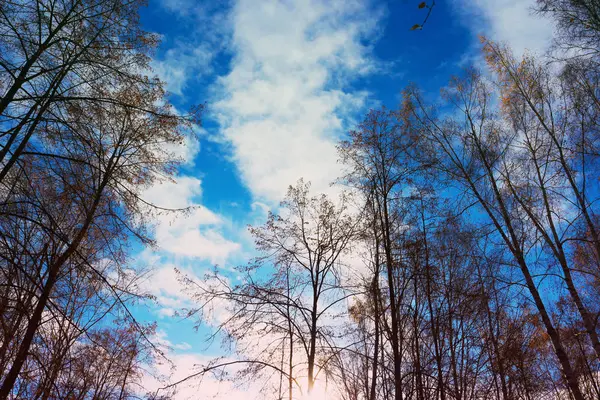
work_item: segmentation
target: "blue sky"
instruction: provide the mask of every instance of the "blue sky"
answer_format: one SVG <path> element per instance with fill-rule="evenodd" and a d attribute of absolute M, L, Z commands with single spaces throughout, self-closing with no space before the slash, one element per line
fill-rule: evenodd
<path fill-rule="evenodd" d="M 154 71 L 165 81 L 173 104 L 182 112 L 197 104 L 207 105 L 198 138 L 175 150 L 184 160 L 175 182 L 158 185 L 147 191 L 148 199 L 163 207 L 196 207 L 187 218 L 160 217 L 156 227 L 157 248 L 136 254 L 137 263 L 155 268 L 143 286 L 157 298 L 156 304 L 135 308 L 140 320 L 158 320 L 159 341 L 167 345 L 175 366 L 174 380 L 192 372 L 193 367 L 221 353 L 217 346 L 208 347 L 201 342 L 206 331 L 195 332 L 191 323 L 174 315 L 175 311 L 192 303 L 181 289 L 174 268 L 198 277 L 215 264 L 224 269 L 243 263 L 253 254 L 252 243 L 245 226 L 264 222 L 267 210 L 276 208 L 287 187 L 301 177 L 312 182 L 313 191 L 335 193 L 338 189 L 329 185 L 341 173 L 334 144 L 372 107 L 396 107 L 402 87 L 414 82 L 433 97 L 445 83 L 465 65 L 481 63 L 478 38 L 480 34 L 508 43 L 520 55 L 526 50 L 539 53 L 547 49 L 552 28 L 548 22 L 529 15 L 532 0 L 439 0 L 423 30 L 410 31 L 411 26 L 422 21 L 427 11 L 418 9 L 419 0 L 368 1 L 364 0 L 233 0 L 220 2 L 193 0 L 151 0 L 142 11 L 142 26 L 163 38 L 152 64 Z M 226 385 L 205 379 L 200 389 L 204 395 L 220 393 L 231 399 L 238 396 Z M 182 388 L 178 398 L 197 398 L 197 386 Z M 146 384 L 149 389 L 160 384 L 148 377 Z M 166 365 L 158 368 L 161 373 L 170 372 Z"/>

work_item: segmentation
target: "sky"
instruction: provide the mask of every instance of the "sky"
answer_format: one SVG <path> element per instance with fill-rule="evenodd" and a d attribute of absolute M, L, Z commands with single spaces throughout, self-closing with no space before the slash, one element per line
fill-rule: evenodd
<path fill-rule="evenodd" d="M 335 194 L 340 188 L 330 185 L 341 173 L 335 143 L 372 108 L 398 106 L 402 88 L 413 82 L 434 98 L 450 77 L 470 65 L 481 65 L 479 34 L 509 44 L 517 54 L 542 53 L 549 48 L 552 24 L 529 13 L 534 0 L 438 0 L 423 30 L 410 31 L 410 27 L 423 21 L 427 11 L 417 7 L 421 0 L 238 0 L 216 1 L 188 0 L 151 0 L 142 11 L 142 26 L 163 39 L 152 61 L 153 70 L 166 84 L 170 101 L 182 113 L 197 104 L 206 105 L 201 125 L 183 147 L 174 149 L 184 160 L 174 181 L 151 187 L 145 197 L 163 208 L 195 207 L 187 217 L 160 216 L 155 228 L 157 248 L 143 250 L 133 256 L 140 267 L 153 270 L 141 284 L 157 301 L 134 307 L 137 319 L 158 322 L 156 342 L 164 346 L 173 364 L 163 362 L 154 371 L 178 380 L 194 372 L 194 367 L 224 354 L 217 344 L 206 344 L 207 327 L 195 331 L 193 322 L 178 316 L 177 311 L 193 305 L 193 300 L 182 290 L 176 270 L 200 278 L 215 265 L 224 270 L 243 264 L 254 254 L 253 243 L 246 226 L 264 223 L 268 211 L 276 209 L 288 186 L 301 178 L 312 183 L 313 192 Z M 181 386 L 176 398 L 252 399 L 256 387 L 238 388 L 208 377 Z M 146 390 L 154 390 L 163 384 L 149 375 L 143 380 Z"/>

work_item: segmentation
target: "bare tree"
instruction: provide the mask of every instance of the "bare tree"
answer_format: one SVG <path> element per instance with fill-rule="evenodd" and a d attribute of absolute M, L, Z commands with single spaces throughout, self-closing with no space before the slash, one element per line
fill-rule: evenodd
<path fill-rule="evenodd" d="M 209 279 L 214 284 L 204 285 L 189 278 L 185 280 L 200 303 L 198 308 L 189 310 L 188 315 L 197 315 L 210 322 L 210 307 L 220 302 L 227 311 L 227 317 L 217 323 L 216 334 L 223 332 L 249 366 L 242 374 L 254 376 L 265 371 L 276 372 L 288 379 L 287 395 L 290 399 L 294 397 L 292 382 L 303 376 L 307 377 L 306 392 L 310 393 L 319 374 L 327 368 L 336 337 L 333 327 L 336 315 L 344 310 L 345 300 L 353 294 L 344 290 L 340 266 L 355 232 L 354 223 L 349 215 L 344 194 L 337 206 L 324 195 L 309 197 L 309 185 L 300 180 L 296 187 L 290 187 L 279 214 L 270 213 L 266 225 L 250 228 L 258 249 L 262 254 L 247 266 L 239 268 L 238 277 L 228 278 L 217 272 Z M 275 360 L 288 358 L 287 373 Z"/>
<path fill-rule="evenodd" d="M 526 227 L 526 217 L 515 200 L 511 196 L 503 179 L 499 177 L 506 158 L 516 137 L 505 131 L 494 113 L 490 109 L 492 92 L 476 71 L 469 71 L 465 79 L 454 79 L 446 93 L 449 102 L 462 114 L 463 120 L 450 119 L 446 121 L 441 121 L 432 116 L 431 111 L 425 106 L 417 93 L 413 91 L 408 94 L 410 100 L 406 102 L 405 106 L 417 125 L 417 129 L 431 141 L 432 146 L 428 148 L 440 162 L 440 169 L 462 184 L 466 193 L 478 203 L 513 256 L 517 266 L 520 270 L 548 334 L 551 339 L 563 372 L 573 395 L 576 399 L 584 399 L 560 332 L 553 321 L 536 282 L 530 266 L 531 260 L 528 254 L 537 244 L 537 240 Z"/>
<path fill-rule="evenodd" d="M 6 295 L 10 297 L 22 289 L 34 296 L 28 299 L 31 308 L 21 309 L 17 312 L 28 316 L 24 322 L 22 335 L 10 335 L 3 344 L 13 341 L 15 352 L 0 389 L 0 398 L 8 397 L 28 356 L 32 343 L 42 324 L 44 312 L 52 302 L 58 286 L 71 268 L 82 266 L 97 276 L 108 290 L 114 290 L 106 273 L 96 264 L 102 259 L 115 260 L 113 265 L 120 266 L 124 263 L 126 236 L 133 233 L 145 243 L 151 243 L 145 231 L 148 213 L 152 205 L 144 202 L 140 195 L 143 189 L 157 180 L 174 172 L 175 159 L 167 146 L 181 142 L 183 133 L 179 128 L 182 121 L 179 117 L 150 116 L 146 113 L 118 104 L 91 103 L 85 106 L 70 108 L 68 129 L 48 143 L 48 150 L 58 149 L 64 153 L 46 156 L 36 154 L 23 156 L 9 196 L 2 206 L 2 224 L 6 226 L 26 226 L 33 230 L 34 241 L 28 243 L 23 255 L 33 254 L 34 270 L 21 261 L 3 257 L 11 276 L 29 284 L 29 288 L 14 288 Z M 149 109 L 162 107 L 155 104 L 162 96 L 162 91 L 138 92 L 133 88 L 113 92 L 115 98 L 136 99 L 140 106 Z M 50 147 L 55 141 L 61 144 Z"/>

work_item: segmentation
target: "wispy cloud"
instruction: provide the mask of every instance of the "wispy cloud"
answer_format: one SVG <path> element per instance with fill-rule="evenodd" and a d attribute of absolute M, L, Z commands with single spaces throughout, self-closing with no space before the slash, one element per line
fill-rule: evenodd
<path fill-rule="evenodd" d="M 534 0 L 454 0 L 453 3 L 458 15 L 463 19 L 463 23 L 476 35 L 482 34 L 493 40 L 504 42 L 511 46 L 516 55 L 522 55 L 527 51 L 540 54 L 548 50 L 551 41 L 553 29 L 552 22 L 533 13 Z"/>
<path fill-rule="evenodd" d="M 373 71 L 377 67 L 364 40 L 375 33 L 380 14 L 369 12 L 368 6 L 359 1 L 298 0 L 292 2 L 239 0 L 232 10 L 233 47 L 234 54 L 230 73 L 220 79 L 216 91 L 222 94 L 214 109 L 222 129 L 222 136 L 229 144 L 244 181 L 256 198 L 271 202 L 281 199 L 287 186 L 302 177 L 313 182 L 313 187 L 318 191 L 327 189 L 329 183 L 340 174 L 335 146 L 337 138 L 344 129 L 347 118 L 364 104 L 366 93 L 351 91 L 348 82 L 353 78 Z"/>
<path fill-rule="evenodd" d="M 229 6 L 227 2 L 200 2 L 193 0 L 160 0 L 159 4 L 172 21 L 174 16 L 176 20 L 176 25 L 169 36 L 164 38 L 165 42 L 162 47 L 167 49 L 157 56 L 152 62 L 153 71 L 166 83 L 167 90 L 172 94 L 179 96 L 179 100 L 184 100 L 192 103 L 203 102 L 207 99 L 197 99 L 198 92 L 194 86 L 203 78 L 213 77 L 215 73 L 215 60 L 217 56 L 228 51 L 231 33 L 231 24 L 229 20 Z M 186 89 L 190 89 L 189 96 L 185 93 Z"/>
<path fill-rule="evenodd" d="M 189 214 L 185 215 L 166 213 L 158 216 L 155 228 L 155 237 L 159 250 L 166 252 L 173 256 L 188 257 L 195 257 L 215 263 L 223 262 L 233 253 L 240 249 L 240 245 L 224 237 L 223 229 L 225 224 L 224 219 L 201 204 L 201 180 L 197 178 L 188 176 L 180 176 L 171 182 L 165 182 L 155 185 L 147 190 L 144 196 L 145 199 L 160 207 L 174 209 L 191 207 Z"/>
<path fill-rule="evenodd" d="M 213 72 L 212 65 L 213 60 L 219 50 L 209 43 L 191 43 L 178 41 L 175 45 L 167 50 L 160 58 L 153 60 L 152 65 L 153 70 L 163 82 L 166 82 L 166 87 L 169 92 L 176 95 L 183 96 L 185 90 L 188 86 L 189 79 L 209 74 Z"/>
<path fill-rule="evenodd" d="M 217 370 L 215 375 L 208 373 L 185 381 L 167 390 L 159 390 L 158 395 L 173 394 L 173 398 L 180 400 L 205 399 L 221 400 L 242 399 L 255 399 L 259 398 L 258 388 L 237 386 L 228 380 L 220 380 L 216 375 L 222 370 Z M 152 373 L 145 374 L 142 378 L 141 386 L 149 393 L 156 394 L 159 388 L 164 388 L 167 384 L 183 380 L 199 370 L 202 365 L 207 365 L 213 358 L 196 353 L 167 350 L 166 353 L 171 362 L 155 365 Z M 234 373 L 239 368 L 230 367 L 229 372 Z M 177 346 L 169 346 L 173 348 Z"/>

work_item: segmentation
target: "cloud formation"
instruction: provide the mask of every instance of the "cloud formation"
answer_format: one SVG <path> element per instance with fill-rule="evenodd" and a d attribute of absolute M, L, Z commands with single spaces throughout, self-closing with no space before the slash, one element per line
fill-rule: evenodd
<path fill-rule="evenodd" d="M 172 394 L 174 399 L 181 400 L 203 399 L 222 400 L 259 398 L 259 391 L 252 387 L 240 387 L 227 380 L 221 380 L 216 376 L 220 370 L 216 370 L 216 374 L 208 374 L 192 378 L 166 390 L 164 388 L 167 384 L 183 380 L 198 371 L 202 365 L 208 365 L 213 358 L 197 353 L 183 353 L 172 350 L 166 350 L 167 355 L 171 362 L 156 365 L 152 374 L 146 374 L 142 377 L 141 386 L 150 394 Z M 185 347 L 185 343 L 172 345 L 167 339 L 161 340 L 172 349 L 179 347 Z M 235 372 L 236 368 L 229 368 L 229 372 Z"/>
<path fill-rule="evenodd" d="M 222 263 L 233 253 L 240 249 L 240 245 L 224 237 L 222 229 L 225 222 L 222 217 L 200 204 L 201 190 L 201 180 L 197 178 L 188 176 L 179 176 L 172 182 L 164 182 L 153 186 L 146 191 L 144 198 L 156 205 L 165 208 L 176 209 L 192 207 L 188 215 L 171 214 L 167 213 L 159 216 L 155 229 L 155 238 L 160 250 L 175 256 L 200 258 L 215 263 Z"/>
<path fill-rule="evenodd" d="M 338 176 L 340 170 L 337 164 L 336 140 L 346 127 L 350 115 L 364 104 L 366 94 L 349 89 L 349 82 L 353 78 L 373 71 L 377 67 L 364 40 L 374 34 L 380 16 L 360 1 L 347 1 L 301 0 L 292 2 L 239 0 L 233 7 L 232 14 L 234 55 L 230 72 L 219 80 L 217 87 L 219 93 L 224 93 L 214 107 L 224 138 L 231 146 L 234 160 L 237 164 L 244 182 L 256 198 L 270 202 L 280 200 L 288 186 L 302 177 L 313 182 L 313 188 L 317 191 L 327 190 L 330 182 Z"/>
<path fill-rule="evenodd" d="M 551 43 L 553 28 L 552 22 L 534 13 L 535 0 L 454 0 L 455 8 L 463 19 L 464 24 L 476 35 L 482 34 L 493 40 L 504 42 L 511 46 L 516 55 L 522 55 L 527 51 L 540 54 L 548 50 Z"/>

